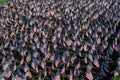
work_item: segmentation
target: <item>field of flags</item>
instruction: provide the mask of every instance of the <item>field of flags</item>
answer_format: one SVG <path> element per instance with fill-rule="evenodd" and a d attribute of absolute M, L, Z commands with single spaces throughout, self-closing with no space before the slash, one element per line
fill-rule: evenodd
<path fill-rule="evenodd" d="M 29 0 L 12 0 L 5 3 L 0 4 L 0 80 L 108 80 L 113 79 L 113 77 L 119 76 L 120 70 L 120 0 L 33 0 L 35 1 Z"/>

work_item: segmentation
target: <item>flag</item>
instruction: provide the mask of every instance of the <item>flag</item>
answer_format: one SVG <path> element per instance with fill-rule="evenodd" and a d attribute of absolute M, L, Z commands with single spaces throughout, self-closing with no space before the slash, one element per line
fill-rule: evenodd
<path fill-rule="evenodd" d="M 70 55 L 70 54 L 69 50 L 67 50 L 64 52 L 67 57 L 71 56 Z"/>
<path fill-rule="evenodd" d="M 36 63 L 34 58 L 33 57 L 31 65 L 33 69 L 35 69 Z"/>
<path fill-rule="evenodd" d="M 114 77 L 120 76 L 119 75 L 119 74 L 115 69 L 114 73 Z"/>
<path fill-rule="evenodd" d="M 61 37 L 61 33 L 59 32 L 58 31 L 57 37 L 60 38 Z"/>
<path fill-rule="evenodd" d="M 38 54 L 37 50 L 35 49 L 33 53 L 33 57 L 36 58 L 37 58 Z"/>
<path fill-rule="evenodd" d="M 60 78 L 60 74 L 59 70 L 58 70 L 54 77 L 54 80 L 62 80 Z"/>
<path fill-rule="evenodd" d="M 12 78 L 10 79 L 15 80 L 16 80 L 16 78 L 12 72 Z"/>
<path fill-rule="evenodd" d="M 55 40 L 53 47 L 55 51 L 57 47 L 57 44 Z"/>
<path fill-rule="evenodd" d="M 30 35 L 29 35 L 32 40 L 33 38 L 34 33 L 31 27 L 30 29 Z"/>
<path fill-rule="evenodd" d="M 52 61 L 52 66 L 51 67 L 53 71 L 55 69 L 54 64 Z"/>
<path fill-rule="evenodd" d="M 35 69 L 37 73 L 39 72 L 38 67 L 36 64 Z"/>
<path fill-rule="evenodd" d="M 29 68 L 27 63 L 25 62 L 24 68 L 24 72 L 27 72 Z"/>
<path fill-rule="evenodd" d="M 39 73 L 38 78 L 38 80 L 42 80 L 41 77 L 41 73 Z"/>
<path fill-rule="evenodd" d="M 24 37 L 24 41 L 27 42 L 28 40 L 28 35 L 25 35 Z"/>
<path fill-rule="evenodd" d="M 26 79 L 28 77 L 30 77 L 31 79 L 32 75 L 31 72 L 28 70 L 25 74 Z"/>
<path fill-rule="evenodd" d="M 69 80 L 73 80 L 73 76 L 72 71 L 71 69 L 69 75 Z"/>
<path fill-rule="evenodd" d="M 24 62 L 24 58 L 23 56 L 20 62 L 20 64 L 21 66 Z"/>
<path fill-rule="evenodd" d="M 71 57 L 71 63 L 75 63 L 74 62 L 77 57 L 74 53 Z"/>
<path fill-rule="evenodd" d="M 69 38 L 66 42 L 66 43 L 68 47 L 72 45 L 73 43 L 74 42 L 70 39 Z"/>
<path fill-rule="evenodd" d="M 44 77 L 46 77 L 47 76 L 47 72 L 45 67 L 44 73 Z"/>
<path fill-rule="evenodd" d="M 84 46 L 84 51 L 88 51 L 87 43 L 85 43 Z"/>
<path fill-rule="evenodd" d="M 41 65 L 42 69 L 45 69 L 45 64 L 46 66 L 44 59 L 43 59 L 40 65 Z"/>
<path fill-rule="evenodd" d="M 46 38 L 44 36 L 42 39 L 43 44 L 44 43 L 46 42 Z"/>
<path fill-rule="evenodd" d="M 62 74 L 65 73 L 65 65 L 64 65 L 60 73 Z"/>
<path fill-rule="evenodd" d="M 91 53 L 88 54 L 88 59 L 90 59 L 90 61 L 93 61 L 93 57 Z"/>
<path fill-rule="evenodd" d="M 35 43 L 32 43 L 32 50 L 35 50 L 36 48 Z"/>
<path fill-rule="evenodd" d="M 60 58 L 58 57 L 55 61 L 55 65 L 57 68 L 60 62 Z"/>
<path fill-rule="evenodd" d="M 9 67 L 7 67 L 7 69 L 3 72 L 3 76 L 7 78 L 9 78 L 11 76 L 12 72 L 11 72 Z"/>
<path fill-rule="evenodd" d="M 79 76 L 80 74 L 80 73 L 79 69 L 76 69 L 75 67 L 74 72 L 74 76 Z"/>
<path fill-rule="evenodd" d="M 66 67 L 68 68 L 70 65 L 70 61 L 68 59 Z"/>
<path fill-rule="evenodd" d="M 76 66 L 76 69 L 80 69 L 80 61 L 79 61 Z"/>
<path fill-rule="evenodd" d="M 3 55 L 1 64 L 4 64 L 5 60 L 5 55 L 4 57 Z"/>
<path fill-rule="evenodd" d="M 88 62 L 90 63 L 87 65 L 87 70 L 91 71 L 93 67 L 93 66 L 92 62 Z"/>
<path fill-rule="evenodd" d="M 37 43 L 38 41 L 39 40 L 37 35 L 35 35 L 34 38 L 34 42 Z"/>
<path fill-rule="evenodd" d="M 95 42 L 92 46 L 92 50 L 95 51 L 96 49 L 96 48 L 95 44 L 96 46 Z"/>
<path fill-rule="evenodd" d="M 33 31 L 36 33 L 37 32 L 37 28 L 35 24 L 34 23 Z"/>
<path fill-rule="evenodd" d="M 1 73 L 0 76 L 0 80 L 5 80 L 5 79 Z"/>
<path fill-rule="evenodd" d="M 13 71 L 15 71 L 17 69 L 16 64 L 16 62 L 13 62 L 12 67 Z"/>
<path fill-rule="evenodd" d="M 4 48 L 7 48 L 10 42 L 9 40 L 7 41 L 5 41 Z"/>
<path fill-rule="evenodd" d="M 101 39 L 99 38 L 98 37 L 97 42 L 98 45 L 101 44 Z"/>
<path fill-rule="evenodd" d="M 51 80 L 54 80 L 53 76 L 51 76 Z"/>
<path fill-rule="evenodd" d="M 84 61 L 87 65 L 88 60 L 87 62 L 87 55 L 85 55 L 84 57 Z"/>
<path fill-rule="evenodd" d="M 56 40 L 56 36 L 55 34 L 52 38 L 52 42 L 53 44 Z"/>
<path fill-rule="evenodd" d="M 27 63 L 28 62 L 31 60 L 31 55 L 29 51 L 26 58 Z"/>
<path fill-rule="evenodd" d="M 37 49 L 41 48 L 40 47 L 40 43 L 38 39 L 36 46 Z"/>
<path fill-rule="evenodd" d="M 93 63 L 96 67 L 100 67 L 97 57 L 95 55 Z"/>
<path fill-rule="evenodd" d="M 8 67 L 8 62 L 6 60 L 3 64 L 3 70 L 6 70 Z"/>
<path fill-rule="evenodd" d="M 51 57 L 50 55 L 50 60 L 53 61 L 55 61 L 55 55 L 53 51 Z"/>
<path fill-rule="evenodd" d="M 63 53 L 62 59 L 63 63 L 66 63 L 66 55 Z"/>
<path fill-rule="evenodd" d="M 91 70 L 87 70 L 85 75 L 88 80 L 93 80 L 93 76 L 91 72 L 89 71 Z"/>

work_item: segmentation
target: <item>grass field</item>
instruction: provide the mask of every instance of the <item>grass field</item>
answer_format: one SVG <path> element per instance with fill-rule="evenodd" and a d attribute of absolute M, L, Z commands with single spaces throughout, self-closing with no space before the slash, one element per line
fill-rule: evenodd
<path fill-rule="evenodd" d="M 7 0 L 0 0 L 0 2 L 5 2 L 9 0 Z"/>

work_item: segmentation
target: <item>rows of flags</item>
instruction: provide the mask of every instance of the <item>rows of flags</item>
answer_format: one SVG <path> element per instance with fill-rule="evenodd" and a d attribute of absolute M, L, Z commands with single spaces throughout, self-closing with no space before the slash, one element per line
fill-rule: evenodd
<path fill-rule="evenodd" d="M 117 65 L 113 71 L 109 63 L 113 63 L 111 58 L 115 53 L 120 54 L 120 31 L 119 27 L 120 17 L 120 11 L 119 0 L 113 1 L 115 0 L 98 0 L 94 1 L 78 0 L 73 1 L 71 0 L 62 0 L 58 1 L 54 0 L 41 0 L 35 1 L 25 0 L 21 1 L 17 0 L 12 1 L 8 1 L 8 3 L 0 4 L 0 62 L 0 69 L 1 67 L 0 76 L 0 80 L 12 79 L 13 80 L 33 79 L 40 80 L 56 80 L 67 79 L 71 80 L 76 79 L 86 79 L 90 80 L 108 78 L 108 76 L 114 74 L 114 76 L 118 76 L 120 69 L 120 57 L 119 54 L 116 61 Z"/>

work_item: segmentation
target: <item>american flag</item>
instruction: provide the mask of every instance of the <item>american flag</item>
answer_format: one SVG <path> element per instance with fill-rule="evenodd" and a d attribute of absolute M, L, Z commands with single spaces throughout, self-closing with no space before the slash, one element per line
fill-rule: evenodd
<path fill-rule="evenodd" d="M 32 40 L 33 38 L 34 33 L 31 27 L 30 31 L 30 35 L 29 35 Z"/>
<path fill-rule="evenodd" d="M 31 60 L 31 55 L 29 51 L 26 58 L 27 63 L 28 62 Z"/>
<path fill-rule="evenodd" d="M 16 80 L 16 78 L 14 74 L 12 72 L 12 77 L 11 78 L 12 80 Z"/>
<path fill-rule="evenodd" d="M 20 62 L 20 64 L 21 66 L 24 62 L 24 58 L 23 56 Z"/>
<path fill-rule="evenodd" d="M 60 38 L 61 37 L 61 33 L 59 32 L 58 31 L 57 37 Z"/>
<path fill-rule="evenodd" d="M 79 76 L 80 74 L 80 73 L 79 69 L 76 69 L 75 67 L 74 72 L 74 76 Z"/>
<path fill-rule="evenodd" d="M 74 53 L 71 57 L 71 63 L 75 63 L 74 62 L 77 57 Z"/>
<path fill-rule="evenodd" d="M 62 59 L 63 63 L 66 63 L 66 55 L 63 53 Z"/>
<path fill-rule="evenodd" d="M 37 50 L 35 49 L 33 53 L 33 57 L 36 58 L 37 58 L 38 54 Z"/>
<path fill-rule="evenodd" d="M 31 65 L 33 69 L 35 69 L 36 63 L 35 59 L 33 57 Z"/>
<path fill-rule="evenodd" d="M 31 79 L 32 75 L 31 72 L 29 70 L 25 73 L 25 77 L 30 77 Z"/>
<path fill-rule="evenodd" d="M 60 74 L 59 70 L 58 70 L 54 77 L 54 80 L 62 80 L 60 78 Z"/>
<path fill-rule="evenodd" d="M 37 28 L 35 24 L 33 30 L 36 34 L 37 31 Z"/>
<path fill-rule="evenodd" d="M 76 66 L 76 69 L 79 69 L 80 67 L 80 61 L 79 61 Z"/>
<path fill-rule="evenodd" d="M 66 42 L 66 43 L 68 47 L 72 45 L 73 43 L 74 42 L 70 39 L 69 38 Z"/>
<path fill-rule="evenodd" d="M 3 76 L 7 78 L 9 78 L 10 77 L 12 73 L 9 67 L 7 67 L 7 69 L 3 72 Z"/>
<path fill-rule="evenodd" d="M 35 44 L 33 42 L 32 44 L 32 50 L 35 50 L 36 48 Z"/>
<path fill-rule="evenodd" d="M 36 34 L 34 37 L 34 42 L 37 43 L 38 41 L 38 36 Z"/>
<path fill-rule="evenodd" d="M 52 64 L 51 69 L 54 70 L 55 68 L 53 61 Z"/>
<path fill-rule="evenodd" d="M 69 75 L 69 80 L 73 80 L 73 76 L 72 71 L 71 69 Z"/>
<path fill-rule="evenodd" d="M 55 61 L 55 65 L 57 68 L 60 62 L 60 58 L 58 57 Z"/>
<path fill-rule="evenodd" d="M 93 63 L 96 67 L 100 67 L 98 60 L 98 59 L 95 55 Z"/>
<path fill-rule="evenodd" d="M 16 63 L 15 61 L 12 65 L 13 72 L 14 71 L 17 69 L 16 64 Z"/>
<path fill-rule="evenodd" d="M 6 60 L 3 64 L 3 70 L 6 70 L 8 67 L 8 62 Z"/>
<path fill-rule="evenodd" d="M 40 44 L 39 39 L 36 45 L 36 48 L 39 49 L 40 48 Z"/>
<path fill-rule="evenodd" d="M 38 78 L 38 80 L 42 80 L 41 77 L 41 73 L 39 73 Z"/>
<path fill-rule="evenodd" d="M 55 40 L 53 47 L 55 51 L 57 47 L 57 44 Z"/>
<path fill-rule="evenodd" d="M 63 74 L 65 71 L 65 66 L 64 64 L 63 68 L 62 68 L 60 73 Z"/>
<path fill-rule="evenodd" d="M 44 73 L 44 77 L 46 77 L 47 76 L 47 72 L 45 67 Z"/>
<path fill-rule="evenodd" d="M 50 57 L 50 60 L 53 61 L 55 61 L 55 56 L 54 51 Z"/>
<path fill-rule="evenodd" d="M 84 61 L 87 65 L 88 60 L 87 59 L 87 55 L 85 55 L 84 57 Z"/>
<path fill-rule="evenodd" d="M 1 73 L 0 76 L 0 80 L 5 80 L 5 79 Z"/>
<path fill-rule="evenodd" d="M 41 65 L 42 69 L 45 69 L 45 63 L 44 59 L 43 59 L 40 65 Z"/>
<path fill-rule="evenodd" d="M 56 40 L 56 35 L 54 35 L 52 39 L 52 43 L 54 43 Z"/>
<path fill-rule="evenodd" d="M 93 76 L 91 72 L 89 72 L 91 71 L 87 69 L 86 74 L 85 75 L 88 80 L 93 80 Z"/>
<path fill-rule="evenodd" d="M 93 67 L 93 66 L 92 62 L 88 62 L 90 63 L 87 65 L 87 70 L 91 71 Z"/>
<path fill-rule="evenodd" d="M 27 63 L 25 62 L 24 68 L 24 72 L 27 72 L 29 68 Z"/>
<path fill-rule="evenodd" d="M 93 57 L 92 54 L 89 53 L 88 55 L 88 59 L 90 59 L 90 61 L 93 61 Z"/>

